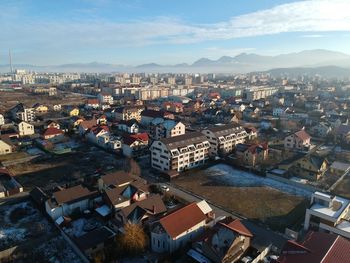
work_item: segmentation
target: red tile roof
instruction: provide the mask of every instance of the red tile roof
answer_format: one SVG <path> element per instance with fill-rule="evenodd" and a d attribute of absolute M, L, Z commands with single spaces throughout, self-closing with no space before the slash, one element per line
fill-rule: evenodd
<path fill-rule="evenodd" d="M 192 203 L 164 217 L 160 219 L 160 223 L 163 227 L 166 232 L 174 239 L 181 234 L 185 232 L 189 229 L 202 222 L 206 220 L 206 216 L 198 206 L 196 203 Z"/>
<path fill-rule="evenodd" d="M 228 224 L 220 223 L 221 224 L 238 233 L 245 236 L 252 237 L 253 237 L 253 234 L 243 225 L 239 219 L 237 219 Z"/>
<path fill-rule="evenodd" d="M 44 132 L 43 134 L 46 138 L 46 136 L 58 135 L 63 134 L 65 133 L 61 130 L 53 127 L 49 127 L 51 128 L 47 128 Z"/>
<path fill-rule="evenodd" d="M 294 241 L 288 241 L 285 245 L 282 250 L 281 255 L 278 260 L 279 263 L 321 263 L 348 263 L 349 261 L 350 241 L 347 240 L 337 235 L 320 232 L 309 232 L 305 238 L 303 242 L 299 243 Z"/>
<path fill-rule="evenodd" d="M 130 145 L 136 141 L 143 141 L 141 142 L 147 143 L 149 139 L 149 137 L 147 133 L 139 133 L 137 134 L 124 134 L 123 137 L 123 143 L 129 145 Z"/>
<path fill-rule="evenodd" d="M 98 106 L 99 102 L 98 99 L 88 99 L 86 104 L 92 105 L 97 104 Z"/>

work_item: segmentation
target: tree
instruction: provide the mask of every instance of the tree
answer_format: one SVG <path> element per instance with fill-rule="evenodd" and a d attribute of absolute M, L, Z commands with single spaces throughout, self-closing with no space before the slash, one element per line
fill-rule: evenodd
<path fill-rule="evenodd" d="M 127 223 L 124 227 L 124 233 L 118 237 L 117 241 L 117 245 L 121 247 L 121 249 L 127 253 L 127 254 L 134 255 L 141 253 L 146 249 L 147 243 L 148 242 L 147 237 L 144 231 L 140 225 L 129 223 Z"/>

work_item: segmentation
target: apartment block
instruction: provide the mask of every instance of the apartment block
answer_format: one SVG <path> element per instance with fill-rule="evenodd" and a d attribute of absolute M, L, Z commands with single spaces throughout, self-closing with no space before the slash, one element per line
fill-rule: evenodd
<path fill-rule="evenodd" d="M 173 170 L 178 172 L 200 166 L 204 164 L 208 161 L 209 157 L 209 152 L 210 144 L 206 137 L 202 133 L 198 132 L 193 132 L 182 135 L 174 137 L 162 139 L 153 142 L 150 149 L 151 151 L 151 166 L 155 169 L 162 171 L 169 171 Z"/>
<path fill-rule="evenodd" d="M 225 125 L 221 125 L 207 129 L 203 130 L 202 132 L 210 143 L 210 153 L 209 151 L 211 157 L 221 156 L 222 157 L 228 154 L 232 153 L 236 145 L 240 143 L 244 143 L 249 135 L 243 127 L 233 123 Z"/>

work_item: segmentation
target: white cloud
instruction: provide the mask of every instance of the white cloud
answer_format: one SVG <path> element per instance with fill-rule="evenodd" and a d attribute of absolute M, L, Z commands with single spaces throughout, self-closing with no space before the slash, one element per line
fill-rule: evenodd
<path fill-rule="evenodd" d="M 319 36 L 321 32 L 338 31 L 350 31 L 350 0 L 309 0 L 280 5 L 264 10 L 233 17 L 227 21 L 210 24 L 190 24 L 174 18 L 160 17 L 156 18 L 152 21 L 140 20 L 124 23 L 105 21 L 101 19 L 70 19 L 70 21 L 41 21 L 25 20 L 21 23 L 6 16 L 0 16 L 0 47 L 17 46 L 37 46 L 41 48 L 59 49 L 65 48 L 69 50 L 77 47 L 110 48 L 129 46 L 141 46 L 155 44 L 177 44 L 196 43 L 211 40 L 220 40 L 267 35 L 289 32 L 307 32 L 310 36 Z"/>

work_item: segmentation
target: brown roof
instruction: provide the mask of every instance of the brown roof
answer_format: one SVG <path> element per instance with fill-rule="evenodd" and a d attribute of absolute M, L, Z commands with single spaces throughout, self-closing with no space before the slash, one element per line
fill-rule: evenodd
<path fill-rule="evenodd" d="M 243 225 L 239 219 L 237 219 L 228 224 L 225 224 L 221 223 L 230 229 L 242 235 L 250 237 L 253 237 L 253 234 Z"/>
<path fill-rule="evenodd" d="M 320 232 L 309 232 L 306 237 L 304 241 L 300 243 L 293 241 L 288 241 L 283 248 L 280 256 L 277 262 L 284 263 L 317 263 L 321 262 L 326 263 L 348 263 L 349 261 L 350 241 L 347 240 L 337 235 Z"/>
<path fill-rule="evenodd" d="M 80 185 L 78 185 L 73 187 L 61 190 L 61 191 L 54 192 L 53 195 L 55 199 L 58 204 L 70 203 L 88 197 L 93 194 L 95 194 L 95 192 L 91 192 L 86 188 Z"/>
<path fill-rule="evenodd" d="M 125 190 L 126 186 L 123 187 L 120 187 L 109 189 L 106 190 L 105 193 L 109 201 L 112 205 L 116 205 L 128 200 L 129 199 L 121 195 L 124 190 Z"/>
<path fill-rule="evenodd" d="M 136 202 L 122 209 L 121 211 L 126 218 L 132 213 L 136 207 L 138 207 L 144 210 L 148 213 L 156 215 L 167 211 L 167 209 L 160 195 L 150 195 L 149 197 L 141 201 Z"/>
<path fill-rule="evenodd" d="M 196 203 L 192 203 L 164 217 L 160 219 L 160 223 L 166 232 L 174 239 L 182 233 L 194 226 L 198 224 L 206 219 L 206 215 L 202 211 L 197 205 Z"/>
<path fill-rule="evenodd" d="M 91 248 L 96 247 L 97 245 L 105 243 L 105 242 L 113 239 L 115 235 L 115 233 L 107 227 L 103 225 L 103 227 L 98 228 L 87 233 L 81 236 L 74 239 L 79 248 L 84 251 Z"/>
<path fill-rule="evenodd" d="M 297 132 L 296 131 L 295 136 L 296 136 L 302 140 L 304 141 L 309 139 L 311 138 L 309 134 L 304 130 L 301 130 Z"/>
<path fill-rule="evenodd" d="M 130 174 L 124 171 L 118 171 L 116 172 L 110 173 L 102 176 L 101 178 L 106 185 L 117 185 L 115 186 L 122 185 L 128 183 L 130 183 L 136 179 Z"/>
<path fill-rule="evenodd" d="M 164 138 L 159 141 L 163 142 L 169 149 L 174 149 L 187 146 L 191 144 L 201 143 L 202 142 L 207 141 L 207 137 L 203 134 L 200 132 L 189 132 L 191 133 L 186 133 L 186 134 L 168 138 Z"/>
<path fill-rule="evenodd" d="M 80 123 L 81 126 L 85 129 L 89 129 L 96 125 L 97 125 L 97 120 L 94 118 L 90 120 L 85 120 Z"/>

